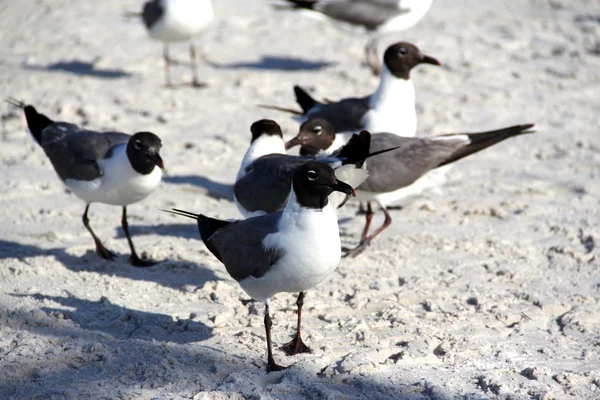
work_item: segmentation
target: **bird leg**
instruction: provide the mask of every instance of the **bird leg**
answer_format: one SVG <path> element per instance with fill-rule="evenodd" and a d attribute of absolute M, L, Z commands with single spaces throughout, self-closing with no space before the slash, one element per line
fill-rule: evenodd
<path fill-rule="evenodd" d="M 190 52 L 191 66 L 193 79 L 192 82 L 192 86 L 198 88 L 206 87 L 208 85 L 205 83 L 199 82 L 197 70 L 196 52 L 195 47 L 193 43 L 190 43 Z"/>
<path fill-rule="evenodd" d="M 272 321 L 269 314 L 269 306 L 266 302 L 265 309 L 265 313 L 264 322 L 266 334 L 268 363 L 267 364 L 267 373 L 277 371 L 281 371 L 287 368 L 276 364 L 273 357 L 271 339 L 271 335 Z"/>
<path fill-rule="evenodd" d="M 284 345 L 279 348 L 282 350 L 289 356 L 295 355 L 300 353 L 313 352 L 309 347 L 305 345 L 301 338 L 301 315 L 302 311 L 303 301 L 305 294 L 304 292 L 300 292 L 298 296 L 296 304 L 298 308 L 298 314 L 297 329 L 296 333 L 294 337 L 291 341 Z"/>
<path fill-rule="evenodd" d="M 165 75 L 165 86 L 170 87 L 172 87 L 170 75 L 170 63 L 171 61 L 169 57 L 168 46 L 169 45 L 165 43 L 163 50 L 164 65 Z"/>
<path fill-rule="evenodd" d="M 95 234 L 92 229 L 89 223 L 88 213 L 90 205 L 87 203 L 84 213 L 82 217 L 83 224 L 93 237 L 95 244 L 97 253 L 102 259 L 110 261 L 114 259 L 116 255 L 112 252 L 105 248 L 99 239 Z"/>
<path fill-rule="evenodd" d="M 133 266 L 138 267 L 148 267 L 157 264 L 157 261 L 142 259 L 139 258 L 134 247 L 134 245 L 130 235 L 128 226 L 127 217 L 126 207 L 124 205 L 122 216 L 122 227 L 126 235 L 127 240 L 130 248 L 131 254 L 129 261 Z"/>
<path fill-rule="evenodd" d="M 370 202 L 367 202 L 367 208 L 365 212 L 366 221 L 365 224 L 361 237 L 361 243 L 366 239 L 372 221 L 373 213 Z"/>
<path fill-rule="evenodd" d="M 383 224 L 374 232 L 370 235 L 364 238 L 358 246 L 353 250 L 346 254 L 346 256 L 350 256 L 355 257 L 362 253 L 371 243 L 377 235 L 378 235 L 390 225 L 392 221 L 391 216 L 386 208 L 382 206 L 382 209 L 385 215 L 385 220 Z"/>
<path fill-rule="evenodd" d="M 374 37 L 370 38 L 365 48 L 365 55 L 367 63 L 370 68 L 372 72 L 375 76 L 379 76 L 381 73 L 381 63 L 379 59 L 377 48 L 378 43 L 378 39 L 375 35 Z"/>

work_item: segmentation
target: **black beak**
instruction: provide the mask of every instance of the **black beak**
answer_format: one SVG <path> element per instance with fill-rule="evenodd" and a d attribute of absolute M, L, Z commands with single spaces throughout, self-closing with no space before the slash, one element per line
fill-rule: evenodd
<path fill-rule="evenodd" d="M 440 66 L 442 65 L 438 60 L 432 57 L 426 55 L 422 55 L 420 62 L 421 63 L 425 63 Z"/>
<path fill-rule="evenodd" d="M 356 196 L 355 190 L 349 185 L 346 183 L 338 180 L 336 183 L 332 184 L 327 184 L 327 186 L 331 188 L 334 192 L 335 191 L 341 192 L 354 197 Z"/>
<path fill-rule="evenodd" d="M 287 142 L 285 144 L 285 149 L 287 150 L 298 145 L 303 145 L 311 142 L 311 136 L 307 135 L 304 135 L 300 132 L 297 136 L 291 139 Z"/>
<path fill-rule="evenodd" d="M 148 157 L 148 158 L 154 162 L 155 164 L 156 165 L 163 170 L 164 170 L 164 163 L 158 152 L 151 152 L 153 153 L 148 152 L 146 153 Z"/>

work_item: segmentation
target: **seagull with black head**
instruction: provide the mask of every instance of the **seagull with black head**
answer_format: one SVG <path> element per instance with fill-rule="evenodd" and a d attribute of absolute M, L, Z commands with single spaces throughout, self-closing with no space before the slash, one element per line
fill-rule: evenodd
<path fill-rule="evenodd" d="M 334 102 L 320 102 L 316 100 L 307 92 L 299 86 L 294 87 L 296 100 L 302 109 L 302 112 L 276 106 L 264 106 L 262 107 L 300 114 L 304 120 L 318 118 L 325 119 L 332 124 L 336 133 L 348 132 L 348 135 L 340 135 L 334 145 L 329 149 L 330 153 L 340 147 L 349 140 L 352 133 L 364 130 L 371 132 L 389 132 L 404 136 L 415 136 L 417 129 L 416 101 L 415 88 L 411 79 L 411 71 L 420 64 L 441 65 L 437 59 L 424 54 L 413 44 L 406 42 L 398 42 L 388 47 L 384 55 L 384 64 L 381 75 L 379 85 L 373 93 L 367 96 L 347 98 Z"/>
<path fill-rule="evenodd" d="M 44 151 L 62 182 L 78 197 L 84 201 L 86 205 L 82 218 L 84 225 L 94 239 L 97 254 L 104 260 L 112 260 L 117 256 L 105 247 L 89 225 L 88 212 L 91 204 L 97 202 L 122 207 L 122 224 L 131 252 L 130 263 L 135 266 L 142 267 L 154 265 L 155 261 L 139 258 L 130 235 L 127 217 L 127 206 L 144 199 L 157 189 L 161 181 L 164 163 L 160 155 L 162 143 L 158 136 L 150 132 L 139 132 L 133 135 L 117 132 L 101 132 L 88 130 L 71 123 L 53 121 L 43 114 L 38 113 L 34 107 L 13 99 L 8 99 L 9 104 L 23 108 L 29 129 L 34 138 Z"/>
<path fill-rule="evenodd" d="M 211 253 L 224 264 L 230 276 L 237 281 L 245 292 L 254 299 L 265 302 L 265 314 L 264 321 L 267 345 L 267 372 L 278 371 L 285 368 L 275 363 L 272 350 L 271 328 L 272 324 L 269 309 L 270 300 L 276 293 L 287 292 L 299 293 L 297 302 L 298 310 L 297 330 L 292 341 L 281 348 L 289 355 L 311 351 L 301 339 L 301 317 L 305 291 L 320 283 L 337 268 L 341 257 L 341 246 L 336 212 L 328 198 L 335 191 L 351 195 L 355 194 L 352 187 L 336 178 L 334 171 L 328 165 L 316 162 L 307 162 L 294 175 L 286 207 L 281 211 L 234 222 L 216 219 L 182 210 L 175 209 L 170 212 L 197 220 L 201 238 Z"/>

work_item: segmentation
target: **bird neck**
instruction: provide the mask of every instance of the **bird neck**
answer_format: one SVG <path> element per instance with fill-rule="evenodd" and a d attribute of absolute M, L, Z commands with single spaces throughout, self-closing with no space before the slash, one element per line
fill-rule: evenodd
<path fill-rule="evenodd" d="M 391 106 L 397 106 L 400 101 L 403 107 L 415 107 L 415 91 L 414 86 L 410 78 L 399 78 L 393 75 L 385 65 L 383 65 L 381 75 L 379 86 L 370 98 L 370 104 L 371 108 L 379 109 Z"/>
<path fill-rule="evenodd" d="M 237 176 L 237 179 L 245 175 L 247 167 L 257 159 L 265 155 L 272 154 L 285 154 L 285 147 L 282 137 L 275 135 L 262 135 L 253 141 L 244 156 Z"/>

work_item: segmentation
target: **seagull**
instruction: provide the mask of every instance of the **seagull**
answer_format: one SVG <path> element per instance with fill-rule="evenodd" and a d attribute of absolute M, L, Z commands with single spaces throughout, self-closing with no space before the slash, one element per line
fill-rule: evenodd
<path fill-rule="evenodd" d="M 302 108 L 302 112 L 276 106 L 264 106 L 262 107 L 304 115 L 305 119 L 322 118 L 333 124 L 336 132 L 357 132 L 363 130 L 371 132 L 389 132 L 405 136 L 415 136 L 417 129 L 417 118 L 415 106 L 415 89 L 410 77 L 410 73 L 413 68 L 421 64 L 442 65 L 437 59 L 423 54 L 415 45 L 405 42 L 398 42 L 388 47 L 384 55 L 384 64 L 378 87 L 374 93 L 368 96 L 360 98 L 346 98 L 337 102 L 331 102 L 321 103 L 310 96 L 305 90 L 298 86 L 294 87 L 297 102 Z M 336 148 L 344 144 L 341 139 Z"/>
<path fill-rule="evenodd" d="M 167 87 L 171 87 L 170 70 L 171 59 L 169 58 L 168 45 L 172 42 L 190 41 L 196 35 L 205 29 L 213 19 L 214 14 L 211 0 L 150 0 L 145 3 L 142 13 L 128 13 L 127 16 L 141 16 L 151 38 L 164 42 L 163 56 L 165 64 L 165 82 Z M 195 44 L 191 43 L 189 47 L 192 73 L 193 77 L 192 86 L 197 87 L 203 87 L 207 85 L 199 81 L 197 71 Z"/>
<path fill-rule="evenodd" d="M 512 137 L 533 132 L 534 124 L 523 124 L 486 132 L 474 133 L 458 133 L 427 137 L 404 137 L 389 133 L 372 133 L 371 138 L 371 150 L 375 151 L 393 147 L 398 150 L 370 159 L 366 164 L 369 174 L 368 179 L 356 189 L 356 200 L 367 202 L 366 221 L 361 237 L 360 244 L 347 255 L 356 256 L 366 249 L 377 235 L 387 228 L 392 222 L 387 206 L 403 198 L 417 194 L 427 189 L 437 188 L 440 182 L 440 175 L 437 171 L 465 157 Z M 330 123 L 322 119 L 315 119 L 302 125 L 300 133 L 289 142 L 302 145 L 300 154 L 308 156 L 317 154 L 323 149 L 327 149 L 335 139 L 335 130 Z M 383 210 L 385 217 L 384 224 L 368 236 L 371 221 L 374 213 L 371 207 L 371 202 L 375 202 Z"/>
<path fill-rule="evenodd" d="M 201 238 L 210 252 L 224 264 L 230 276 L 238 282 L 243 290 L 254 299 L 265 302 L 265 314 L 264 321 L 267 345 L 267 372 L 278 371 L 286 369 L 274 362 L 271 343 L 271 332 L 272 322 L 269 311 L 270 298 L 281 292 L 298 292 L 297 304 L 298 310 L 297 330 L 293 339 L 281 348 L 289 355 L 310 351 L 301 338 L 301 315 L 305 291 L 320 283 L 337 268 L 341 258 L 341 248 L 336 211 L 327 197 L 335 191 L 354 196 L 354 189 L 349 185 L 337 179 L 333 170 L 324 163 L 309 162 L 297 169 L 285 208 L 281 211 L 239 221 L 225 221 L 177 209 L 168 212 L 196 219 Z"/>
<path fill-rule="evenodd" d="M 369 153 L 370 145 L 370 135 L 366 130 L 352 137 L 347 144 L 330 156 L 316 158 L 312 156 L 304 157 L 284 154 L 284 144 L 280 127 L 277 123 L 271 120 L 261 120 L 254 123 L 251 128 L 252 134 L 252 142 L 244 158 L 234 186 L 234 198 L 239 211 L 246 218 L 262 215 L 282 210 L 287 202 L 294 175 L 301 166 L 310 161 L 315 161 L 327 164 L 334 169 L 337 178 L 344 181 L 354 188 L 361 184 L 368 177 L 368 171 L 362 167 L 366 159 L 395 148 L 385 149 L 375 153 Z M 335 209 L 343 205 L 348 197 L 335 192 L 329 198 Z M 270 153 L 269 149 L 278 150 Z"/>
<path fill-rule="evenodd" d="M 145 199 L 160 185 L 164 163 L 159 153 L 162 143 L 158 136 L 150 132 L 137 132 L 133 136 L 118 132 L 100 132 L 83 129 L 74 124 L 63 122 L 54 122 L 45 115 L 38 113 L 34 107 L 11 98 L 7 102 L 23 109 L 29 129 L 37 143 L 42 147 L 62 182 L 78 197 L 84 201 L 86 205 L 82 218 L 84 225 L 94 240 L 97 254 L 104 260 L 113 260 L 116 255 L 105 247 L 89 225 L 88 213 L 91 203 L 97 202 L 112 205 L 122 206 L 122 224 L 131 252 L 130 263 L 137 267 L 146 267 L 156 264 L 156 261 L 138 258 L 129 230 L 127 219 L 127 206 Z"/>
<path fill-rule="evenodd" d="M 295 9 L 308 10 L 315 16 L 320 16 L 331 21 L 339 21 L 351 25 L 363 27 L 372 34 L 365 48 L 365 54 L 367 62 L 374 74 L 379 75 L 381 67 L 377 51 L 377 47 L 379 36 L 384 33 L 401 31 L 409 29 L 422 19 L 431 6 L 432 0 L 286 0 Z"/>

